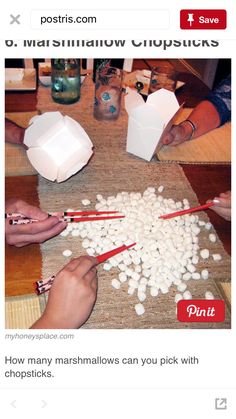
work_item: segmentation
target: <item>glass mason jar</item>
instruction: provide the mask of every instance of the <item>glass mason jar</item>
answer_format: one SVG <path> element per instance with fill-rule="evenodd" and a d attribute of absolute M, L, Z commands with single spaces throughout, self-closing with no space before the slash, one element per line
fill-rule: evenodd
<path fill-rule="evenodd" d="M 176 87 L 176 74 L 175 69 L 167 65 L 161 64 L 159 66 L 152 68 L 150 84 L 149 89 L 149 93 L 152 93 L 162 88 L 174 92 Z"/>
<path fill-rule="evenodd" d="M 51 59 L 52 73 L 51 77 L 52 79 L 52 86 L 51 91 L 53 100 L 58 103 L 63 104 L 69 104 L 77 102 L 80 98 L 80 59 Z"/>
<path fill-rule="evenodd" d="M 102 58 L 100 59 L 94 59 L 93 72 L 93 82 L 97 81 L 96 80 L 96 72 L 99 68 L 103 66 L 104 67 L 106 65 L 110 65 L 110 61 L 112 60 L 106 58 Z"/>
<path fill-rule="evenodd" d="M 122 70 L 107 65 L 105 66 L 99 67 L 96 73 L 95 93 L 94 110 L 94 117 L 98 120 L 116 120 L 118 117 L 120 112 L 122 89 L 122 78 L 123 74 Z"/>

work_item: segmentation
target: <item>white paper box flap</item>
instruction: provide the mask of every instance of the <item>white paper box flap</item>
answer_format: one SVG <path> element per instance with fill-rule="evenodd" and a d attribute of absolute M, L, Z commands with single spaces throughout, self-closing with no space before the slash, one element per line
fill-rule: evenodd
<path fill-rule="evenodd" d="M 126 149 L 126 151 L 144 159 L 150 161 L 152 157 L 154 152 L 160 136 L 162 132 L 162 129 L 153 128 L 141 127 L 136 120 L 131 117 L 129 119 L 128 131 L 128 135 L 127 133 L 128 139 Z"/>
<path fill-rule="evenodd" d="M 125 97 L 125 107 L 128 114 L 130 115 L 133 110 L 134 109 L 139 106 L 144 105 L 145 103 L 141 95 L 134 91 L 128 88 L 125 90 L 128 92 L 126 96 Z"/>
<path fill-rule="evenodd" d="M 168 90 L 164 89 L 161 89 L 157 91 L 148 96 L 147 102 L 145 102 L 149 105 L 155 106 L 159 114 L 162 118 L 165 123 L 166 124 L 172 117 L 177 111 L 179 109 L 179 105 L 175 95 L 174 94 L 174 93 Z"/>
<path fill-rule="evenodd" d="M 64 127 L 64 119 L 60 112 L 48 112 L 44 114 L 35 117 L 30 121 L 31 125 L 27 129 L 25 133 L 24 139 L 24 143 L 29 147 L 37 147 L 44 144 L 46 142 Z"/>
<path fill-rule="evenodd" d="M 30 161 L 33 166 L 41 175 L 49 180 L 54 181 L 56 180 L 58 171 L 58 168 L 54 163 L 53 159 L 45 153 L 45 151 L 40 148 L 32 147 L 34 148 L 29 148 L 29 150 L 27 150 L 27 155 Z"/>
<path fill-rule="evenodd" d="M 64 118 L 66 126 L 75 139 L 79 141 L 86 146 L 93 147 L 93 145 L 89 137 L 86 132 L 81 125 L 79 125 L 76 121 L 71 118 L 67 116 L 64 117 Z"/>
<path fill-rule="evenodd" d="M 165 128 L 164 127 L 164 122 L 157 111 L 155 107 L 143 105 L 136 108 L 131 112 L 130 117 L 131 118 L 135 119 L 140 126 L 141 127 L 151 127 L 161 129 Z"/>
<path fill-rule="evenodd" d="M 162 133 L 161 137 L 159 141 L 162 142 L 163 137 L 164 137 L 169 130 L 170 130 L 171 126 L 175 124 L 179 118 L 179 115 L 182 111 L 184 104 L 183 102 L 177 111 L 167 123 Z"/>

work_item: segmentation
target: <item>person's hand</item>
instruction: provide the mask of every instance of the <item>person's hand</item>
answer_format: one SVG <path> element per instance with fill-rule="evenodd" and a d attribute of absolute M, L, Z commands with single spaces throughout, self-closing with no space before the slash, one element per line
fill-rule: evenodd
<path fill-rule="evenodd" d="M 45 311 L 42 316 L 31 328 L 44 329 L 73 329 L 78 328 L 84 324 L 89 317 L 91 313 L 96 300 L 97 292 L 97 274 L 96 267 L 97 261 L 95 257 L 83 256 L 72 260 L 57 274 L 49 293 L 48 302 Z"/>
<path fill-rule="evenodd" d="M 219 197 L 214 198 L 213 201 L 216 204 L 209 209 L 211 209 L 226 220 L 229 221 L 231 221 L 231 191 L 226 191 L 228 192 L 222 193 L 219 196 Z"/>
<path fill-rule="evenodd" d="M 191 126 L 187 123 L 183 123 L 179 125 L 172 125 L 172 126 L 168 132 L 163 136 L 162 141 L 163 145 L 164 145 L 176 146 L 190 139 L 192 132 Z"/>
<path fill-rule="evenodd" d="M 48 214 L 36 207 L 32 206 L 21 200 L 11 199 L 6 202 L 6 206 L 5 210 L 9 213 L 20 213 L 26 217 L 39 220 L 39 221 L 34 223 L 23 225 L 10 225 L 9 220 L 11 219 L 5 219 L 5 227 L 6 241 L 9 245 L 13 245 L 17 247 L 22 247 L 34 243 L 41 243 L 57 235 L 66 228 L 67 224 L 66 222 L 60 222 L 57 217 L 49 217 Z"/>
<path fill-rule="evenodd" d="M 5 141 L 10 143 L 23 145 L 24 135 L 25 129 L 17 125 L 11 121 L 6 119 L 5 120 Z"/>

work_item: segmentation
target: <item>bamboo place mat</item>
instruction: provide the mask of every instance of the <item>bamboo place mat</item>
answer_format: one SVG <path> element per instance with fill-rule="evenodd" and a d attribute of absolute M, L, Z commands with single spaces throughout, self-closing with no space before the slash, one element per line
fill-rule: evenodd
<path fill-rule="evenodd" d="M 183 172 L 182 168 L 177 164 L 157 163 L 154 159 L 149 163 L 128 154 L 125 149 L 127 130 L 127 114 L 123 108 L 118 120 L 114 122 L 97 121 L 92 117 L 93 105 L 93 88 L 92 81 L 88 78 L 82 86 L 80 102 L 74 105 L 57 107 L 57 109 L 79 121 L 88 133 L 94 145 L 94 154 L 88 165 L 80 172 L 62 184 L 56 184 L 39 177 L 38 193 L 41 207 L 46 211 L 63 210 L 70 208 L 76 209 L 81 208 L 81 200 L 85 198 L 90 199 L 91 205 L 85 209 L 93 209 L 95 205 L 96 194 L 101 194 L 105 197 L 116 194 L 121 191 L 136 191 L 142 192 L 149 186 L 158 186 L 162 184 L 166 187 L 162 196 L 180 200 L 187 197 L 192 205 L 198 205 L 197 198 Z M 98 298 L 93 312 L 90 318 L 84 326 L 86 328 L 230 328 L 230 316 L 228 310 L 225 322 L 217 324 L 201 323 L 186 324 L 176 321 L 176 306 L 174 302 L 174 296 L 176 292 L 174 288 L 167 294 L 153 298 L 148 296 L 144 304 L 146 311 L 144 315 L 139 317 L 135 314 L 134 306 L 138 301 L 136 296 L 128 296 L 127 291 L 127 282 L 118 291 L 111 287 L 111 279 L 117 276 L 118 271 L 114 268 L 109 272 L 104 271 L 101 265 L 98 269 L 99 283 Z M 230 258 L 224 249 L 219 239 L 214 243 L 209 242 L 208 236 L 209 232 L 205 230 L 200 233 L 200 243 L 202 248 L 208 247 L 210 252 L 222 254 L 222 260 L 216 264 L 210 260 L 199 263 L 198 268 L 208 267 L 211 278 L 207 281 L 189 281 L 189 288 L 194 298 L 204 298 L 206 290 L 212 291 L 216 298 L 223 298 L 217 286 L 218 281 L 230 282 Z M 84 254 L 80 238 L 69 236 L 65 237 L 58 236 L 41 245 L 42 259 L 42 274 L 45 278 L 61 269 L 68 261 L 61 254 L 66 249 L 71 249 L 74 257 Z M 55 110 L 55 105 L 51 100 L 48 90 L 40 86 L 38 94 L 38 110 L 42 112 Z M 202 213 L 201 219 L 208 221 L 207 213 Z"/>
<path fill-rule="evenodd" d="M 175 147 L 168 146 L 163 146 L 161 150 L 157 154 L 158 161 L 167 161 L 169 162 L 174 161 L 183 164 L 195 163 L 200 164 L 231 164 L 231 123 L 228 123 L 202 136 Z M 188 117 L 192 110 L 185 108 L 180 114 L 178 120 L 174 121 L 177 125 Z"/>
<path fill-rule="evenodd" d="M 230 310 L 231 310 L 231 283 L 229 282 L 219 282 L 219 286 L 220 292 L 223 296 Z"/>
<path fill-rule="evenodd" d="M 29 295 L 25 296 L 15 297 L 10 297 L 6 298 L 5 307 L 5 329 L 26 329 L 30 328 L 35 321 L 40 317 L 43 309 L 40 304 L 40 300 L 38 296 L 34 295 Z"/>
<path fill-rule="evenodd" d="M 16 144 L 5 143 L 5 176 L 20 176 L 36 174 L 36 170 L 32 167 L 28 159 L 26 154 L 26 150 L 21 146 Z M 10 120 L 23 128 L 27 128 L 29 124 L 30 119 L 38 113 L 36 112 L 19 112 L 15 113 L 5 113 L 6 118 Z"/>

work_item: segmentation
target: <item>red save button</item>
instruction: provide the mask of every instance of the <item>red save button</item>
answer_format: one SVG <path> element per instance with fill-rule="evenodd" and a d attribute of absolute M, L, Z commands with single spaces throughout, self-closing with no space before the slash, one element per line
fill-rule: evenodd
<path fill-rule="evenodd" d="M 220 10 L 222 9 L 217 10 L 215 9 L 211 10 L 201 9 L 185 9 L 180 11 L 180 28 L 186 30 L 200 30 L 198 29 L 207 30 L 221 30 L 226 29 L 227 23 L 227 15 L 226 10 Z"/>

